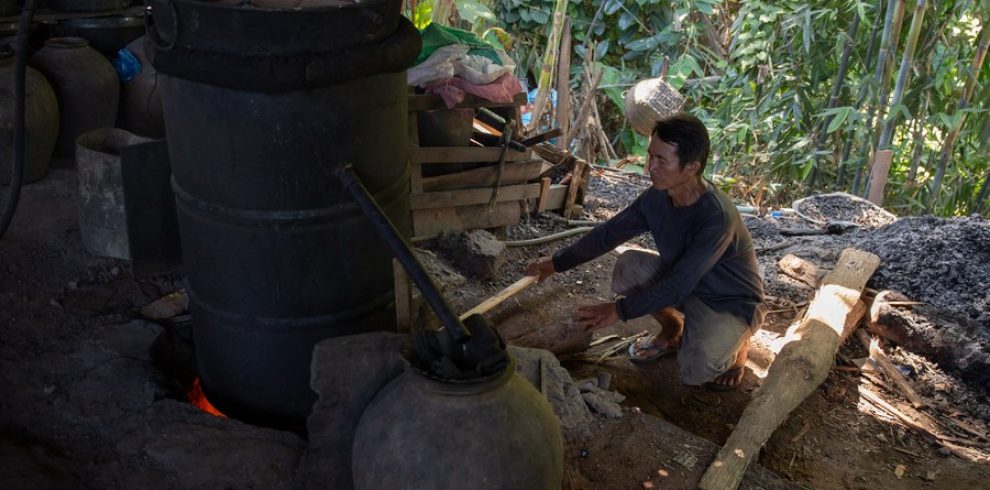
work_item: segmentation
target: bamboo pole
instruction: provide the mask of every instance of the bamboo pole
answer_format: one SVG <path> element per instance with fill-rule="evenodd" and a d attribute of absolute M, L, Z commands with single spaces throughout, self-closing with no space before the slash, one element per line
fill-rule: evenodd
<path fill-rule="evenodd" d="M 979 214 L 983 212 L 984 204 L 988 197 L 990 197 L 990 170 L 988 170 L 976 199 L 971 208 L 971 213 L 975 213 Z"/>
<path fill-rule="evenodd" d="M 887 98 L 887 92 L 885 88 L 889 83 L 888 59 L 892 59 L 891 50 L 896 48 L 896 39 L 899 35 L 899 30 L 903 16 L 905 0 L 891 0 L 888 6 L 880 47 L 878 53 L 877 63 L 874 68 L 874 87 L 880 94 L 877 101 L 869 107 L 866 123 L 868 134 L 866 139 L 863 143 L 860 152 L 866 164 L 858 164 L 852 188 L 854 194 L 859 194 L 860 185 L 863 175 L 863 169 L 869 167 L 867 160 L 872 153 L 873 145 L 873 127 L 875 118 L 882 118 L 885 113 Z"/>
<path fill-rule="evenodd" d="M 917 2 L 911 24 L 908 38 L 904 50 L 893 95 L 890 106 L 896 106 L 901 103 L 905 89 L 907 85 L 910 68 L 913 63 L 914 56 L 925 15 L 927 5 L 925 0 L 917 0 Z M 898 118 L 896 113 L 888 116 L 885 121 L 878 145 L 878 149 L 884 149 L 891 143 Z"/>
<path fill-rule="evenodd" d="M 968 107 L 973 92 L 990 44 L 990 19 L 985 19 L 978 37 L 977 48 L 963 93 L 957 105 L 957 114 Z M 926 212 L 931 212 L 937 200 L 943 178 L 945 174 L 949 158 L 951 154 L 966 117 L 966 113 L 962 111 L 955 125 L 946 137 L 941 150 L 939 165 L 932 183 L 929 201 L 926 207 Z"/>
<path fill-rule="evenodd" d="M 531 131 L 538 127 L 541 117 L 546 105 L 556 63 L 556 56 L 559 48 L 564 19 L 566 12 L 567 0 L 556 0 L 553 15 L 553 21 L 539 76 L 537 94 L 527 131 Z"/>
<path fill-rule="evenodd" d="M 854 14 L 852 24 L 849 29 L 845 34 L 845 40 L 835 82 L 826 107 L 826 110 L 834 108 L 838 103 L 841 92 L 844 85 L 849 63 L 849 59 L 853 45 L 853 41 L 857 33 L 860 22 L 860 18 L 858 14 Z M 830 115 L 825 117 L 818 129 L 814 132 L 813 144 L 815 159 L 816 162 L 809 176 L 808 183 L 808 187 L 813 187 L 817 178 L 819 172 L 820 162 L 819 150 L 821 142 L 821 133 L 827 130 L 833 116 Z"/>
<path fill-rule="evenodd" d="M 558 139 L 558 147 L 563 150 L 568 149 L 568 142 L 566 138 L 570 125 L 571 110 L 570 87 L 571 47 L 571 20 L 569 16 L 565 16 L 562 39 L 560 45 L 560 53 L 557 74 L 557 87 L 558 101 L 556 115 L 557 124 L 561 131 L 561 135 Z"/>
<path fill-rule="evenodd" d="M 924 130 L 926 123 L 925 115 L 926 117 L 930 104 L 931 96 L 931 92 L 926 92 L 922 108 L 918 115 L 916 116 L 917 124 L 912 138 L 914 142 L 914 146 L 905 187 L 910 188 L 915 186 L 917 171 L 920 164 L 921 158 L 924 148 Z"/>
<path fill-rule="evenodd" d="M 881 24 L 883 5 L 883 0 L 877 0 L 876 11 L 876 18 L 871 29 L 866 56 L 864 59 L 866 62 L 865 71 L 869 73 L 873 68 L 869 61 L 874 59 L 874 49 L 877 48 L 876 43 L 877 35 Z M 846 177 L 846 169 L 853 142 L 853 137 L 848 137 L 844 144 L 838 162 L 835 190 L 843 189 Z M 855 105 L 855 109 L 858 113 L 870 92 L 870 84 L 868 80 L 864 79 L 860 83 Z"/>

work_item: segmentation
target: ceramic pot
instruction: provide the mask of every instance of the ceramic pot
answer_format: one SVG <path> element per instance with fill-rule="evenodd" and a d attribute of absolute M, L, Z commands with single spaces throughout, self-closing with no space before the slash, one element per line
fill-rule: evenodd
<path fill-rule="evenodd" d="M 477 488 L 526 489 L 559 489 L 562 480 L 563 450 L 559 423 L 549 404 L 531 384 L 517 373 L 514 358 L 503 371 L 489 378 L 462 382 L 447 382 L 434 379 L 411 367 L 379 392 L 363 413 L 354 436 L 352 468 L 355 489 L 454 489 Z"/>
<path fill-rule="evenodd" d="M 59 122 L 59 112 L 55 93 L 49 83 L 41 73 L 28 66 L 26 71 L 25 110 L 26 139 L 23 183 L 29 183 L 39 180 L 46 174 L 58 134 Z M 9 49 L 6 53 L 0 52 L 0 107 L 5 108 L 0 113 L 0 183 L 9 184 L 13 151 L 14 118 L 12 112 L 14 92 L 13 72 L 15 68 L 13 53 Z"/>
<path fill-rule="evenodd" d="M 141 70 L 134 78 L 121 84 L 121 95 L 117 126 L 143 136 L 162 139 L 165 135 L 165 127 L 161 94 L 158 73 L 145 54 L 145 45 L 146 37 L 142 37 L 128 44 L 127 49 L 137 58 L 141 65 Z"/>
<path fill-rule="evenodd" d="M 58 100 L 60 117 L 58 137 L 54 154 L 62 159 L 74 157 L 76 137 L 92 129 L 114 126 L 118 106 L 120 87 L 116 71 L 106 58 L 88 46 L 87 40 L 80 38 L 64 37 L 48 39 L 45 43 L 45 47 L 31 58 L 31 62 L 51 83 Z"/>

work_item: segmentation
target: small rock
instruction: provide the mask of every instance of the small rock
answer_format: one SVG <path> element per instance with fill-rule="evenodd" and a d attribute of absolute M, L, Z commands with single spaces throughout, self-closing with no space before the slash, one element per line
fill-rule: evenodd
<path fill-rule="evenodd" d="M 580 394 L 589 407 L 594 411 L 609 418 L 622 418 L 622 410 L 619 404 L 608 400 L 601 396 L 595 393 L 588 392 Z"/>
<path fill-rule="evenodd" d="M 930 482 L 936 481 L 935 480 L 937 475 L 937 471 L 928 470 L 925 475 L 924 480 Z"/>
<path fill-rule="evenodd" d="M 185 288 L 184 289 L 171 293 L 147 305 L 140 310 L 141 315 L 147 319 L 156 321 L 167 320 L 188 311 L 189 303 L 189 298 Z"/>
<path fill-rule="evenodd" d="M 484 230 L 475 230 L 470 232 L 448 233 L 441 234 L 437 239 L 437 244 L 442 254 L 456 266 L 470 275 L 482 280 L 494 277 L 505 262 L 505 245 L 489 232 Z"/>
<path fill-rule="evenodd" d="M 582 448 L 579 453 L 579 457 L 584 458 L 588 457 L 590 455 L 590 451 L 587 449 Z"/>
<path fill-rule="evenodd" d="M 604 390 L 609 390 L 610 385 L 612 378 L 612 374 L 606 371 L 602 371 L 597 374 L 597 381 L 598 387 Z"/>
<path fill-rule="evenodd" d="M 654 488 L 654 484 L 650 481 L 644 481 L 642 484 L 643 488 L 650 489 Z"/>
<path fill-rule="evenodd" d="M 905 465 L 897 464 L 894 470 L 894 473 L 896 478 L 900 479 L 904 476 L 906 469 Z"/>

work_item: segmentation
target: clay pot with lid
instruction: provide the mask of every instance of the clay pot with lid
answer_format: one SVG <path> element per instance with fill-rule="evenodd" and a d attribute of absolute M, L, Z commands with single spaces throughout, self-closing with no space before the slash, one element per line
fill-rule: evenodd
<path fill-rule="evenodd" d="M 145 53 L 146 35 L 128 44 L 127 49 L 137 58 L 141 65 L 141 69 L 133 79 L 122 83 L 120 104 L 117 123 L 119 127 L 140 135 L 153 138 L 161 138 L 165 136 L 165 125 L 160 83 L 157 71 L 149 61 Z"/>
<path fill-rule="evenodd" d="M 524 489 L 558 489 L 562 479 L 563 453 L 559 422 L 545 398 L 524 378 L 516 372 L 516 362 L 511 358 L 504 370 L 486 378 L 457 382 L 441 381 L 411 366 L 376 395 L 361 417 L 354 436 L 352 464 L 354 488 L 358 490 L 381 488 L 410 489 L 425 488 L 442 489 L 483 488 Z"/>
<path fill-rule="evenodd" d="M 75 151 L 75 140 L 81 134 L 94 129 L 114 126 L 117 114 L 120 86 L 116 71 L 106 58 L 90 47 L 85 39 L 72 37 L 61 37 L 47 40 L 44 47 L 31 58 L 31 64 L 47 77 L 55 91 L 58 100 L 60 116 L 59 132 L 54 155 L 61 158 L 73 158 Z"/>
<path fill-rule="evenodd" d="M 25 81 L 25 130 L 26 138 L 23 183 L 29 183 L 39 180 L 46 174 L 55 144 L 59 126 L 59 111 L 55 93 L 49 83 L 41 73 L 31 67 L 27 67 Z M 0 183 L 9 184 L 13 151 L 14 118 L 12 112 L 14 92 L 13 72 L 15 68 L 13 51 L 3 45 L 0 49 L 0 106 L 5 110 L 0 110 Z"/>

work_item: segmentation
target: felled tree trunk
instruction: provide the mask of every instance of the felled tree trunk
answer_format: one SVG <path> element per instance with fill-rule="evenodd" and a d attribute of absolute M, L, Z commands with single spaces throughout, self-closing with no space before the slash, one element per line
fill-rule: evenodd
<path fill-rule="evenodd" d="M 822 284 L 803 321 L 787 332 L 788 341 L 769 368 L 767 376 L 740 418 L 735 428 L 700 482 L 699 487 L 706 490 L 724 490 L 737 488 L 747 467 L 773 432 L 800 403 L 822 383 L 829 373 L 849 314 L 854 310 L 867 281 L 879 265 L 879 258 L 875 254 L 847 248 L 842 253 L 834 270 L 823 279 Z"/>
<path fill-rule="evenodd" d="M 990 335 L 976 322 L 952 316 L 930 305 L 914 304 L 899 294 L 889 291 L 883 291 L 876 296 L 870 311 L 867 326 L 871 332 L 915 353 L 929 358 L 948 370 L 957 374 L 966 382 L 979 387 L 990 386 Z"/>

